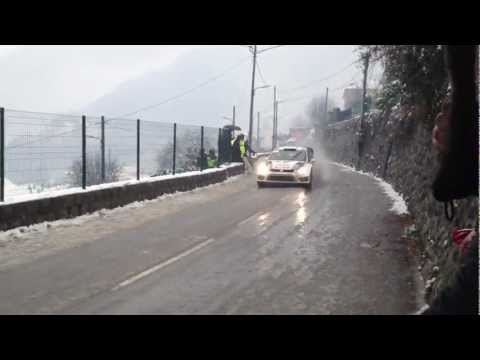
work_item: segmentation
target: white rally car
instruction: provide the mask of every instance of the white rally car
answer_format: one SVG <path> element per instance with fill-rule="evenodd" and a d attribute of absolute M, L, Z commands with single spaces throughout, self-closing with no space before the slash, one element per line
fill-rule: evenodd
<path fill-rule="evenodd" d="M 271 183 L 290 184 L 294 183 L 303 185 L 311 189 L 312 183 L 313 150 L 305 147 L 282 147 L 271 153 L 266 159 L 259 162 L 256 168 L 256 179 L 259 187 Z"/>

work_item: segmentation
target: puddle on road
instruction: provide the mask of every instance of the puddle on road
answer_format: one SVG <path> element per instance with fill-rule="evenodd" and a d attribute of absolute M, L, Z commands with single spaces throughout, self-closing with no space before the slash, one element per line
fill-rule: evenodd
<path fill-rule="evenodd" d="M 260 215 L 257 220 L 258 220 L 258 225 L 262 227 L 264 227 L 266 223 L 269 219 L 270 217 L 270 213 L 265 213 L 261 215 Z"/>
<path fill-rule="evenodd" d="M 303 208 L 298 209 L 296 215 L 296 225 L 302 225 L 304 224 L 307 217 L 307 213 L 305 208 L 301 207 Z"/>
<path fill-rule="evenodd" d="M 298 196 L 295 203 L 299 206 L 299 208 L 296 213 L 296 220 L 295 225 L 297 226 L 301 225 L 300 226 L 304 224 L 307 217 L 307 212 L 305 207 L 306 201 L 307 203 L 307 198 L 306 194 L 303 192 L 298 194 Z"/>

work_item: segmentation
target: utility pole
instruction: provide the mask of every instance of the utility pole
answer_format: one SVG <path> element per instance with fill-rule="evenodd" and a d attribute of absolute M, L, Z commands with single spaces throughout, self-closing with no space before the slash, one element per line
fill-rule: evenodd
<path fill-rule="evenodd" d="M 272 138 L 272 151 L 274 150 L 276 145 L 275 143 L 275 139 L 276 117 L 276 105 L 277 107 L 276 100 L 276 86 L 274 86 L 274 94 L 273 111 L 273 115 Z"/>
<path fill-rule="evenodd" d="M 329 92 L 329 88 L 327 87 L 326 91 L 325 108 L 325 126 L 328 125 L 328 100 Z"/>
<path fill-rule="evenodd" d="M 253 127 L 253 116 L 254 106 L 255 84 L 255 79 L 256 65 L 257 49 L 257 45 L 253 45 L 253 65 L 252 74 L 251 95 L 250 110 L 249 127 L 248 140 L 250 143 L 252 139 Z"/>
<path fill-rule="evenodd" d="M 260 147 L 260 112 L 258 112 L 257 115 L 257 133 L 256 142 L 257 152 Z"/>
<path fill-rule="evenodd" d="M 363 89 L 361 109 L 360 126 L 359 136 L 358 143 L 358 154 L 357 169 L 359 169 L 361 161 L 361 158 L 363 154 L 364 140 L 364 121 L 366 104 L 367 92 L 367 78 L 370 59 L 370 54 L 368 51 L 364 56 L 364 62 L 363 85 Z"/>
<path fill-rule="evenodd" d="M 361 109 L 361 114 L 360 123 L 361 131 L 363 131 L 366 102 L 367 94 L 367 77 L 369 65 L 370 55 L 368 52 L 366 55 L 365 53 L 364 63 L 363 84 L 362 104 Z"/>
<path fill-rule="evenodd" d="M 278 99 L 275 103 L 275 147 L 277 147 L 278 143 L 278 108 L 279 102 Z"/>

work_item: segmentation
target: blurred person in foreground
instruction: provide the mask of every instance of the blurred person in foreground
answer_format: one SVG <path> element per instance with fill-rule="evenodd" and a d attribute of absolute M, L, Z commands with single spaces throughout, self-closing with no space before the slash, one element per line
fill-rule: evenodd
<path fill-rule="evenodd" d="M 478 46 L 445 46 L 445 57 L 451 88 L 451 94 L 444 103 L 441 113 L 437 115 L 433 132 L 433 145 L 439 154 L 440 168 L 433 184 L 433 194 L 436 200 L 445 203 L 445 214 L 449 220 L 453 219 L 454 213 L 453 201 L 471 196 L 478 197 L 479 175 L 479 164 L 478 123 L 479 119 L 478 102 Z M 479 311 L 478 232 L 478 217 L 476 229 L 462 229 L 454 228 L 452 235 L 453 241 L 459 246 L 461 253 L 461 263 L 451 282 L 433 299 L 432 303 L 420 310 L 417 314 L 426 315 L 478 315 Z"/>

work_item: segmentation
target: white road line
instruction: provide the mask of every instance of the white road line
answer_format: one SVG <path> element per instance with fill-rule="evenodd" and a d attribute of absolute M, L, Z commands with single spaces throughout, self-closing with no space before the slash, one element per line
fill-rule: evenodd
<path fill-rule="evenodd" d="M 262 212 L 258 212 L 237 224 L 238 227 L 242 227 L 249 222 L 262 215 L 264 213 Z"/>
<path fill-rule="evenodd" d="M 112 289 L 112 291 L 116 291 L 123 287 L 127 286 L 165 267 L 193 253 L 210 244 L 216 240 L 211 238 L 178 255 L 155 266 L 126 280 L 121 283 Z"/>

